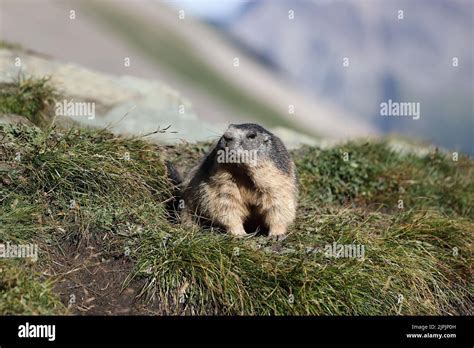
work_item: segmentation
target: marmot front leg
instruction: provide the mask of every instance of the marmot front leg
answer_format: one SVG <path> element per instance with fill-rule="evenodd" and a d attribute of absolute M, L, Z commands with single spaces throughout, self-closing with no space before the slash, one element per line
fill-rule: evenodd
<path fill-rule="evenodd" d="M 242 223 L 238 224 L 237 224 L 231 227 L 228 227 L 228 231 L 231 235 L 236 236 L 245 236 L 247 233 L 245 231 Z"/>
<path fill-rule="evenodd" d="M 274 202 L 268 209 L 266 213 L 266 223 L 269 229 L 269 237 L 279 237 L 285 235 L 288 227 L 295 218 L 296 210 L 296 203 L 290 199 L 287 204 L 283 204 L 278 201 L 272 201 Z"/>
<path fill-rule="evenodd" d="M 236 185 L 229 180 L 221 180 L 220 184 L 215 186 L 210 186 L 208 193 L 210 197 L 208 206 L 212 221 L 225 228 L 228 233 L 237 236 L 245 236 L 246 234 L 243 225 L 244 218 L 247 212 L 246 208 L 241 199 L 239 190 Z"/>
<path fill-rule="evenodd" d="M 221 200 L 221 205 L 219 215 L 217 219 L 216 219 L 219 224 L 225 227 L 226 231 L 232 235 L 237 236 L 245 236 L 246 234 L 243 225 L 243 221 L 241 212 L 240 205 L 232 201 L 232 199 L 227 200 Z"/>
<path fill-rule="evenodd" d="M 287 228 L 288 226 L 284 224 L 277 224 L 269 227 L 269 237 L 277 237 L 285 235 L 287 231 Z"/>

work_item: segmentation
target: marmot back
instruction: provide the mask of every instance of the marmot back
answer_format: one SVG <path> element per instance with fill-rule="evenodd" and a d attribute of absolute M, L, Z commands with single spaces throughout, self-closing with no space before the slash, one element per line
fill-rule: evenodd
<path fill-rule="evenodd" d="M 198 165 L 191 170 L 182 184 L 181 197 L 184 201 L 183 219 L 187 221 L 192 220 L 221 227 L 233 235 L 240 236 L 253 232 L 258 228 L 268 232 L 269 236 L 281 236 L 285 234 L 288 226 L 295 218 L 297 199 L 297 182 L 295 166 L 286 148 L 279 138 L 257 124 L 231 125 L 213 148 Z"/>

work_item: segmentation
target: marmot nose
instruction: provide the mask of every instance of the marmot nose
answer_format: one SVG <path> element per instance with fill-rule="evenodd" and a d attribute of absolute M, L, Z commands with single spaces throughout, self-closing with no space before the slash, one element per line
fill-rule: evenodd
<path fill-rule="evenodd" d="M 225 132 L 223 136 L 225 141 L 228 143 L 234 140 L 235 138 L 234 134 L 233 134 L 229 132 Z"/>

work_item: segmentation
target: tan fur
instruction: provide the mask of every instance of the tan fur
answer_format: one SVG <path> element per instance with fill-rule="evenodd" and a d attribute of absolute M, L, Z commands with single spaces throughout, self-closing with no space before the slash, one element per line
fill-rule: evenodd
<path fill-rule="evenodd" d="M 276 168 L 272 162 L 268 160 L 254 166 L 240 167 L 236 170 L 224 164 L 215 168 L 208 179 L 199 178 L 198 168 L 193 169 L 184 183 L 183 197 L 185 204 L 185 219 L 189 220 L 191 214 L 208 220 L 213 224 L 223 227 L 230 233 L 237 236 L 245 235 L 244 222 L 251 218 L 257 219 L 257 224 L 266 226 L 269 230 L 269 236 L 280 236 L 285 234 L 288 226 L 295 219 L 297 190 L 293 167 L 289 176 Z"/>

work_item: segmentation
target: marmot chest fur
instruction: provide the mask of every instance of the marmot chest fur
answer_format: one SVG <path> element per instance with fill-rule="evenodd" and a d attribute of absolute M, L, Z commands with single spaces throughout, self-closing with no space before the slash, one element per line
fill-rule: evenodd
<path fill-rule="evenodd" d="M 184 201 L 184 215 L 186 219 L 193 218 L 223 228 L 232 235 L 241 236 L 258 230 L 268 232 L 269 236 L 281 236 L 286 233 L 288 225 L 294 220 L 297 202 L 297 183 L 295 166 L 286 148 L 280 139 L 262 127 L 256 124 L 230 125 L 214 147 L 206 156 L 199 165 L 192 169 L 182 184 L 182 197 Z"/>

